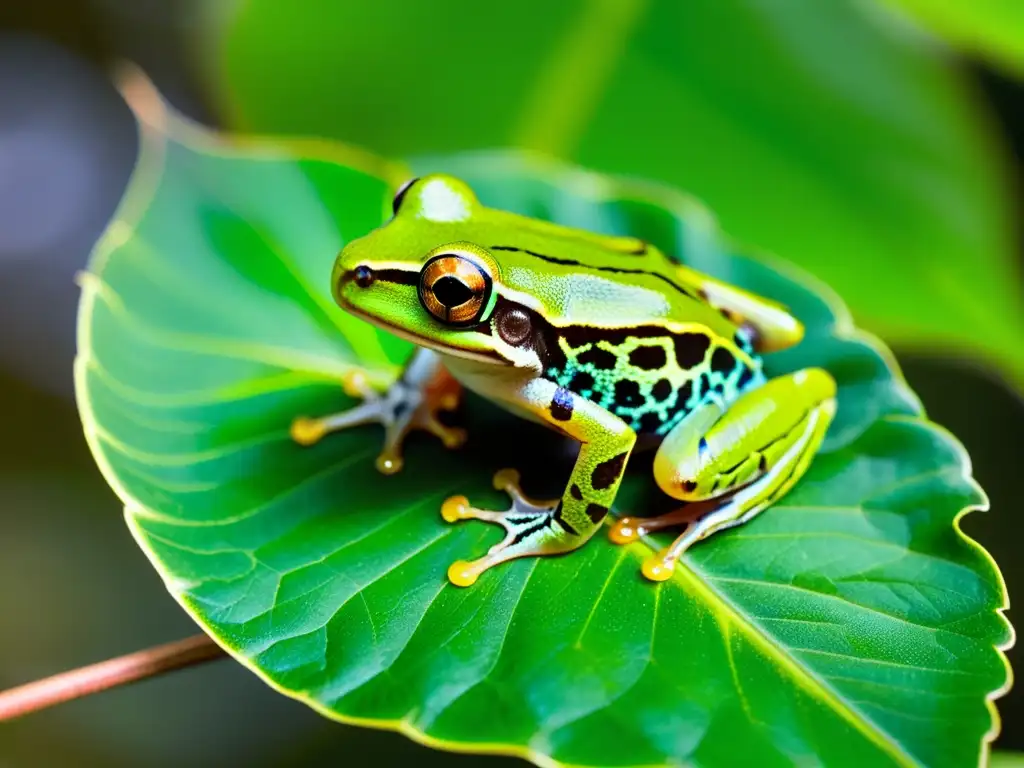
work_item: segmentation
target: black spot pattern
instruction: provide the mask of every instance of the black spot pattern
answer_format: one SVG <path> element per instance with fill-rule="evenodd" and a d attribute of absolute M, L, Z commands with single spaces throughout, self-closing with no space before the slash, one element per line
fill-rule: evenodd
<path fill-rule="evenodd" d="M 599 370 L 610 370 L 615 367 L 617 360 L 616 356 L 612 353 L 593 345 L 590 349 L 579 355 L 577 359 L 579 363 L 590 365 Z"/>
<path fill-rule="evenodd" d="M 737 387 L 742 392 L 753 377 L 753 373 L 751 369 L 744 366 L 737 381 Z"/>
<path fill-rule="evenodd" d="M 685 370 L 698 366 L 704 359 L 710 344 L 710 339 L 706 334 L 689 332 L 673 336 L 676 357 L 679 366 Z"/>
<path fill-rule="evenodd" d="M 628 379 L 616 382 L 615 387 L 615 404 L 621 406 L 632 408 L 642 404 L 644 400 L 637 382 Z"/>
<path fill-rule="evenodd" d="M 582 500 L 583 496 L 581 490 L 577 484 L 572 484 L 570 489 L 570 493 L 573 498 L 577 500 Z"/>
<path fill-rule="evenodd" d="M 695 389 L 698 400 L 706 396 L 711 389 L 710 382 L 710 377 L 706 371 L 700 375 L 694 382 Z"/>
<path fill-rule="evenodd" d="M 622 453 L 614 457 L 598 464 L 592 472 L 591 481 L 592 488 L 596 490 L 603 490 L 611 486 L 621 475 L 624 468 L 627 455 L 626 453 Z"/>
<path fill-rule="evenodd" d="M 752 325 L 744 324 L 736 333 L 734 337 L 734 341 L 739 348 L 749 355 L 754 353 L 756 345 L 759 339 L 759 333 Z"/>
<path fill-rule="evenodd" d="M 731 370 L 735 366 L 736 360 L 732 353 L 724 347 L 719 346 L 714 350 L 711 360 L 711 369 L 716 372 L 724 374 Z"/>
<path fill-rule="evenodd" d="M 678 389 L 676 405 L 680 409 L 684 408 L 692 396 L 693 388 L 693 382 L 688 380 Z"/>
<path fill-rule="evenodd" d="M 662 378 L 652 388 L 651 392 L 653 397 L 660 401 L 666 401 L 672 392 L 672 386 L 670 380 Z"/>
<path fill-rule="evenodd" d="M 596 404 L 622 419 L 633 431 L 664 436 L 696 408 L 711 400 L 720 401 L 726 406 L 763 379 L 760 358 L 746 350 L 751 338 L 745 328 L 736 333 L 737 351 L 728 340 L 718 340 L 706 330 L 696 328 L 682 333 L 669 333 L 664 328 L 641 326 L 624 329 L 607 329 L 585 326 L 552 327 L 537 320 L 533 342 L 543 365 L 544 377 L 565 390 Z"/>
<path fill-rule="evenodd" d="M 645 370 L 658 370 L 666 366 L 667 358 L 664 347 L 660 345 L 648 345 L 639 346 L 633 349 L 628 358 L 630 365 L 637 368 Z"/>
<path fill-rule="evenodd" d="M 589 372 L 583 371 L 577 371 L 573 377 L 569 387 L 573 392 L 579 393 L 593 389 L 595 382 L 594 378 Z"/>
<path fill-rule="evenodd" d="M 592 503 L 587 506 L 586 513 L 589 519 L 595 524 L 604 519 L 608 512 L 608 507 L 593 503 Z"/>
<path fill-rule="evenodd" d="M 648 433 L 653 432 L 663 424 L 663 420 L 657 411 L 652 411 L 643 414 L 639 420 L 638 431 L 642 433 Z"/>

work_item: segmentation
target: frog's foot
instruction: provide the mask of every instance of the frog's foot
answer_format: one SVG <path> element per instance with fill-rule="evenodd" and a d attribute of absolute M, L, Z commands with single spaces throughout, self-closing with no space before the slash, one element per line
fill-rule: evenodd
<path fill-rule="evenodd" d="M 710 403 L 692 414 L 692 422 L 683 422 L 665 438 L 655 459 L 655 477 L 664 492 L 689 504 L 671 513 L 653 519 L 622 518 L 611 531 L 611 540 L 624 544 L 654 530 L 687 523 L 687 527 L 672 544 L 643 561 L 642 572 L 649 580 L 662 581 L 670 578 L 679 559 L 694 544 L 718 532 L 745 523 L 783 497 L 807 471 L 836 412 L 834 379 L 821 369 L 807 369 L 774 379 L 741 397 L 726 413 Z M 786 407 L 763 408 L 766 401 Z M 739 445 L 731 442 L 737 434 L 743 438 Z"/>
<path fill-rule="evenodd" d="M 612 542 L 621 545 L 627 545 L 654 531 L 690 524 L 696 521 L 707 508 L 706 504 L 698 502 L 685 505 L 673 511 L 660 516 L 647 518 L 639 517 L 625 516 L 619 519 L 610 527 L 608 535 Z"/>
<path fill-rule="evenodd" d="M 353 370 L 342 381 L 344 389 L 349 396 L 362 398 L 363 402 L 351 409 L 319 418 L 299 417 L 293 421 L 290 431 L 292 439 L 301 445 L 308 446 L 317 442 L 329 433 L 367 423 L 381 423 L 385 428 L 384 448 L 376 459 L 376 468 L 384 474 L 393 474 L 401 469 L 403 462 L 401 449 L 406 436 L 414 429 L 424 430 L 440 438 L 447 448 L 461 447 L 467 437 L 464 430 L 447 426 L 440 422 L 437 416 L 439 412 L 453 410 L 458 406 L 461 389 L 457 382 L 440 367 L 428 378 L 410 382 L 407 375 L 398 380 L 383 394 L 378 393 L 370 386 L 363 372 Z"/>
<path fill-rule="evenodd" d="M 560 501 L 539 501 L 525 496 L 519 486 L 519 473 L 511 469 L 503 469 L 494 475 L 493 484 L 496 489 L 507 492 L 512 501 L 512 507 L 506 511 L 483 510 L 472 507 L 465 496 L 452 496 L 443 503 L 441 513 L 449 524 L 468 519 L 476 519 L 500 525 L 506 532 L 505 538 L 490 549 L 485 556 L 473 561 L 456 561 L 448 569 L 448 578 L 455 586 L 471 586 L 482 572 L 500 563 L 520 556 L 552 553 L 560 550 L 556 543 L 562 530 L 555 524 L 555 514 Z"/>
<path fill-rule="evenodd" d="M 763 479 L 747 486 L 725 500 L 717 499 L 712 503 L 704 502 L 689 503 L 671 512 L 652 518 L 622 517 L 610 528 L 609 537 L 614 543 L 622 545 L 630 544 L 655 531 L 684 526 L 684 530 L 671 545 L 646 558 L 642 564 L 642 575 L 653 581 L 663 581 L 671 577 L 675 566 L 682 554 L 693 544 L 717 531 L 742 524 L 764 509 L 769 502 L 763 495 L 770 482 Z"/>
<path fill-rule="evenodd" d="M 651 581 L 664 581 L 670 578 L 679 559 L 692 545 L 718 531 L 743 524 L 767 507 L 771 501 L 765 495 L 769 490 L 771 483 L 763 479 L 741 490 L 733 497 L 699 519 L 687 521 L 687 527 L 671 544 L 645 559 L 640 567 L 643 575 Z M 656 519 L 661 525 L 651 525 L 655 520 L 645 521 L 643 533 L 656 529 L 668 527 L 686 520 L 682 513 L 686 507 Z"/>

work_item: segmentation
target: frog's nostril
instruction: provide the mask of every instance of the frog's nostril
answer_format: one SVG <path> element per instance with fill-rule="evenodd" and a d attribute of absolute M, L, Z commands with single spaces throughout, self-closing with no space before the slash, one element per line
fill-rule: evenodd
<path fill-rule="evenodd" d="M 365 288 L 372 284 L 374 278 L 372 269 L 365 265 L 360 265 L 355 268 L 353 275 L 356 285 L 362 288 Z"/>

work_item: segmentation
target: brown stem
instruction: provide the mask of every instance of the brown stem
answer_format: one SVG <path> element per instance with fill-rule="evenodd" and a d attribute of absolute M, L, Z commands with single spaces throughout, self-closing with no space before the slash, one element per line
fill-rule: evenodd
<path fill-rule="evenodd" d="M 68 701 L 171 671 L 223 657 L 226 653 L 204 633 L 196 636 L 158 646 L 59 674 L 4 691 L 0 691 L 0 722 L 12 719 Z"/>

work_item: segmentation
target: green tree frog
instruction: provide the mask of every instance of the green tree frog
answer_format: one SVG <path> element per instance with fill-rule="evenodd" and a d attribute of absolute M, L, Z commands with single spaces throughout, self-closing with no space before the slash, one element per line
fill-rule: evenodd
<path fill-rule="evenodd" d="M 337 257 L 332 274 L 333 297 L 344 309 L 420 346 L 399 378 L 384 394 L 372 390 L 357 372 L 344 381 L 346 390 L 364 401 L 349 411 L 320 418 L 301 417 L 292 424 L 294 440 L 309 445 L 331 431 L 375 421 L 385 425 L 385 447 L 376 465 L 387 474 L 401 468 L 401 443 L 411 428 L 427 429 L 454 448 L 466 435 L 439 422 L 438 411 L 455 408 L 463 385 L 520 416 L 542 423 L 581 444 L 578 456 L 561 499 L 541 501 L 523 496 L 515 470 L 501 470 L 494 485 L 510 495 L 512 507 L 504 511 L 477 509 L 463 495 L 447 499 L 440 509 L 446 522 L 479 519 L 504 527 L 506 537 L 478 560 L 453 562 L 447 576 L 454 585 L 470 586 L 485 570 L 516 557 L 560 554 L 582 546 L 603 525 L 634 447 L 657 447 L 652 473 L 661 491 L 682 502 L 707 501 L 708 511 L 691 521 L 673 543 L 644 561 L 641 572 L 652 581 L 667 580 L 686 548 L 717 531 L 744 523 L 784 495 L 806 471 L 836 411 L 835 382 L 823 368 L 809 368 L 768 380 L 762 370 L 761 353 L 791 346 L 802 338 L 803 326 L 781 306 L 675 262 L 636 237 L 597 235 L 483 206 L 464 182 L 442 173 L 406 182 L 393 199 L 394 216 L 380 228 L 346 245 Z M 656 518 L 621 518 L 609 530 L 613 542 L 626 543 L 651 530 L 680 525 L 686 515 L 681 510 Z"/>

